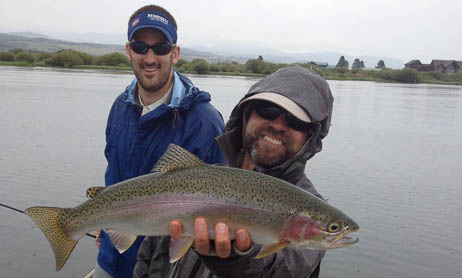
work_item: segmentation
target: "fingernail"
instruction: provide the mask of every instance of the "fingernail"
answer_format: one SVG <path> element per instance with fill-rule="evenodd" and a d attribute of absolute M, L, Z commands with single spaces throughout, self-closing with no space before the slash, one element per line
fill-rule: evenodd
<path fill-rule="evenodd" d="M 197 220 L 196 218 L 194 225 L 195 223 L 195 229 L 199 231 L 205 231 L 209 228 L 207 228 L 207 223 L 203 219 L 199 218 Z"/>
<path fill-rule="evenodd" d="M 178 226 L 174 224 L 173 226 L 172 224 L 171 233 L 172 233 L 176 235 L 177 233 L 178 235 Z"/>
<path fill-rule="evenodd" d="M 227 230 L 227 225 L 224 223 L 218 223 L 217 226 L 217 232 L 225 233 Z"/>
<path fill-rule="evenodd" d="M 238 234 L 238 240 L 241 242 L 247 241 L 247 235 L 245 231 L 239 231 Z"/>

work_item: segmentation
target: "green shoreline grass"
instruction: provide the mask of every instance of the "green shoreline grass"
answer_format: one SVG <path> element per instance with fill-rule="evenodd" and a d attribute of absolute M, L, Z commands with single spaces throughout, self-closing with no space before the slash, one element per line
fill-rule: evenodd
<path fill-rule="evenodd" d="M 70 68 L 57 67 L 49 66 L 42 62 L 29 63 L 24 61 L 16 61 L 12 62 L 0 61 L 0 66 L 34 67 L 40 67 L 54 69 L 64 69 L 77 70 L 81 69 L 88 70 L 96 70 L 109 71 L 112 73 L 132 73 L 131 67 L 125 66 L 110 66 L 88 65 L 81 65 Z M 387 80 L 379 78 L 360 76 L 345 76 L 341 73 L 334 75 L 330 72 L 321 70 L 324 74 L 321 75 L 328 80 L 351 81 L 368 81 L 384 83 L 393 83 L 410 84 L 408 83 L 399 82 L 392 80 Z M 266 74 L 233 72 L 209 72 L 206 74 L 201 74 L 191 71 L 180 71 L 185 74 L 206 75 L 229 76 L 249 77 L 258 78 L 266 76 Z M 452 82 L 448 81 L 434 80 L 421 80 L 418 84 L 426 84 L 449 85 L 462 86 L 462 82 L 456 81 Z"/>

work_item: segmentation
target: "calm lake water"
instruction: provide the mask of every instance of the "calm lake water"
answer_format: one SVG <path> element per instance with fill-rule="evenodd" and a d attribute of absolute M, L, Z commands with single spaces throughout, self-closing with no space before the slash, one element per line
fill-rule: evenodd
<path fill-rule="evenodd" d="M 413 85 L 344 81 L 329 81 L 335 99 L 332 131 L 324 142 L 324 150 L 307 163 L 307 174 L 320 192 L 335 206 L 343 210 L 360 224 L 360 242 L 350 247 L 328 251 L 321 267 L 321 277 L 460 277 L 462 270 L 462 87 L 434 85 Z M 29 69 L 10 67 L 0 67 L 0 198 L 0 202 L 21 209 L 36 205 L 73 207 L 83 201 L 86 188 L 104 183 L 103 177 L 106 164 L 103 152 L 105 142 L 104 133 L 107 114 L 114 99 L 132 79 L 133 75 L 86 71 L 58 71 L 47 69 Z M 93 239 L 86 237 L 81 240 L 61 272 L 55 272 L 54 256 L 44 236 L 27 217 L 19 213 L 0 207 L 0 277 L 80 277 L 94 266 L 97 251 Z M 198 87 L 212 93 L 213 103 L 227 119 L 234 105 L 257 79 L 232 77 L 189 76 Z"/>

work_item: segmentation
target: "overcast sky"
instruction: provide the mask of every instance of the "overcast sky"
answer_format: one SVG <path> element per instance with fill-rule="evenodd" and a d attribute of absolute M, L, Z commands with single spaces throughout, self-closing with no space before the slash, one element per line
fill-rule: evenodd
<path fill-rule="evenodd" d="M 154 3 L 164 7 L 172 13 L 178 24 L 179 45 L 192 46 L 199 51 L 198 46 L 231 45 L 262 46 L 288 52 L 308 52 L 331 51 L 360 56 L 368 55 L 398 58 L 404 61 L 418 59 L 427 64 L 433 59 L 451 59 L 462 60 L 462 0 L 278 0 L 184 0 L 154 1 L 60 0 L 13 0 L 0 0 L 0 32 L 10 32 L 25 31 L 42 33 L 48 35 L 58 33 L 83 33 L 92 32 L 110 34 L 126 33 L 128 17 L 142 5 Z"/>

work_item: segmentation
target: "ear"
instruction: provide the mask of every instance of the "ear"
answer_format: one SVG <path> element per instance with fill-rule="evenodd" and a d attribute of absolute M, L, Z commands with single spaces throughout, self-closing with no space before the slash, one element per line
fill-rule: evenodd
<path fill-rule="evenodd" d="M 180 56 L 180 52 L 181 52 L 180 46 L 177 45 L 172 51 L 172 62 L 175 66 L 178 61 Z"/>
<path fill-rule="evenodd" d="M 131 50 L 131 49 L 128 42 L 127 42 L 125 46 L 126 47 L 126 51 L 127 57 L 130 62 L 132 61 Z"/>

